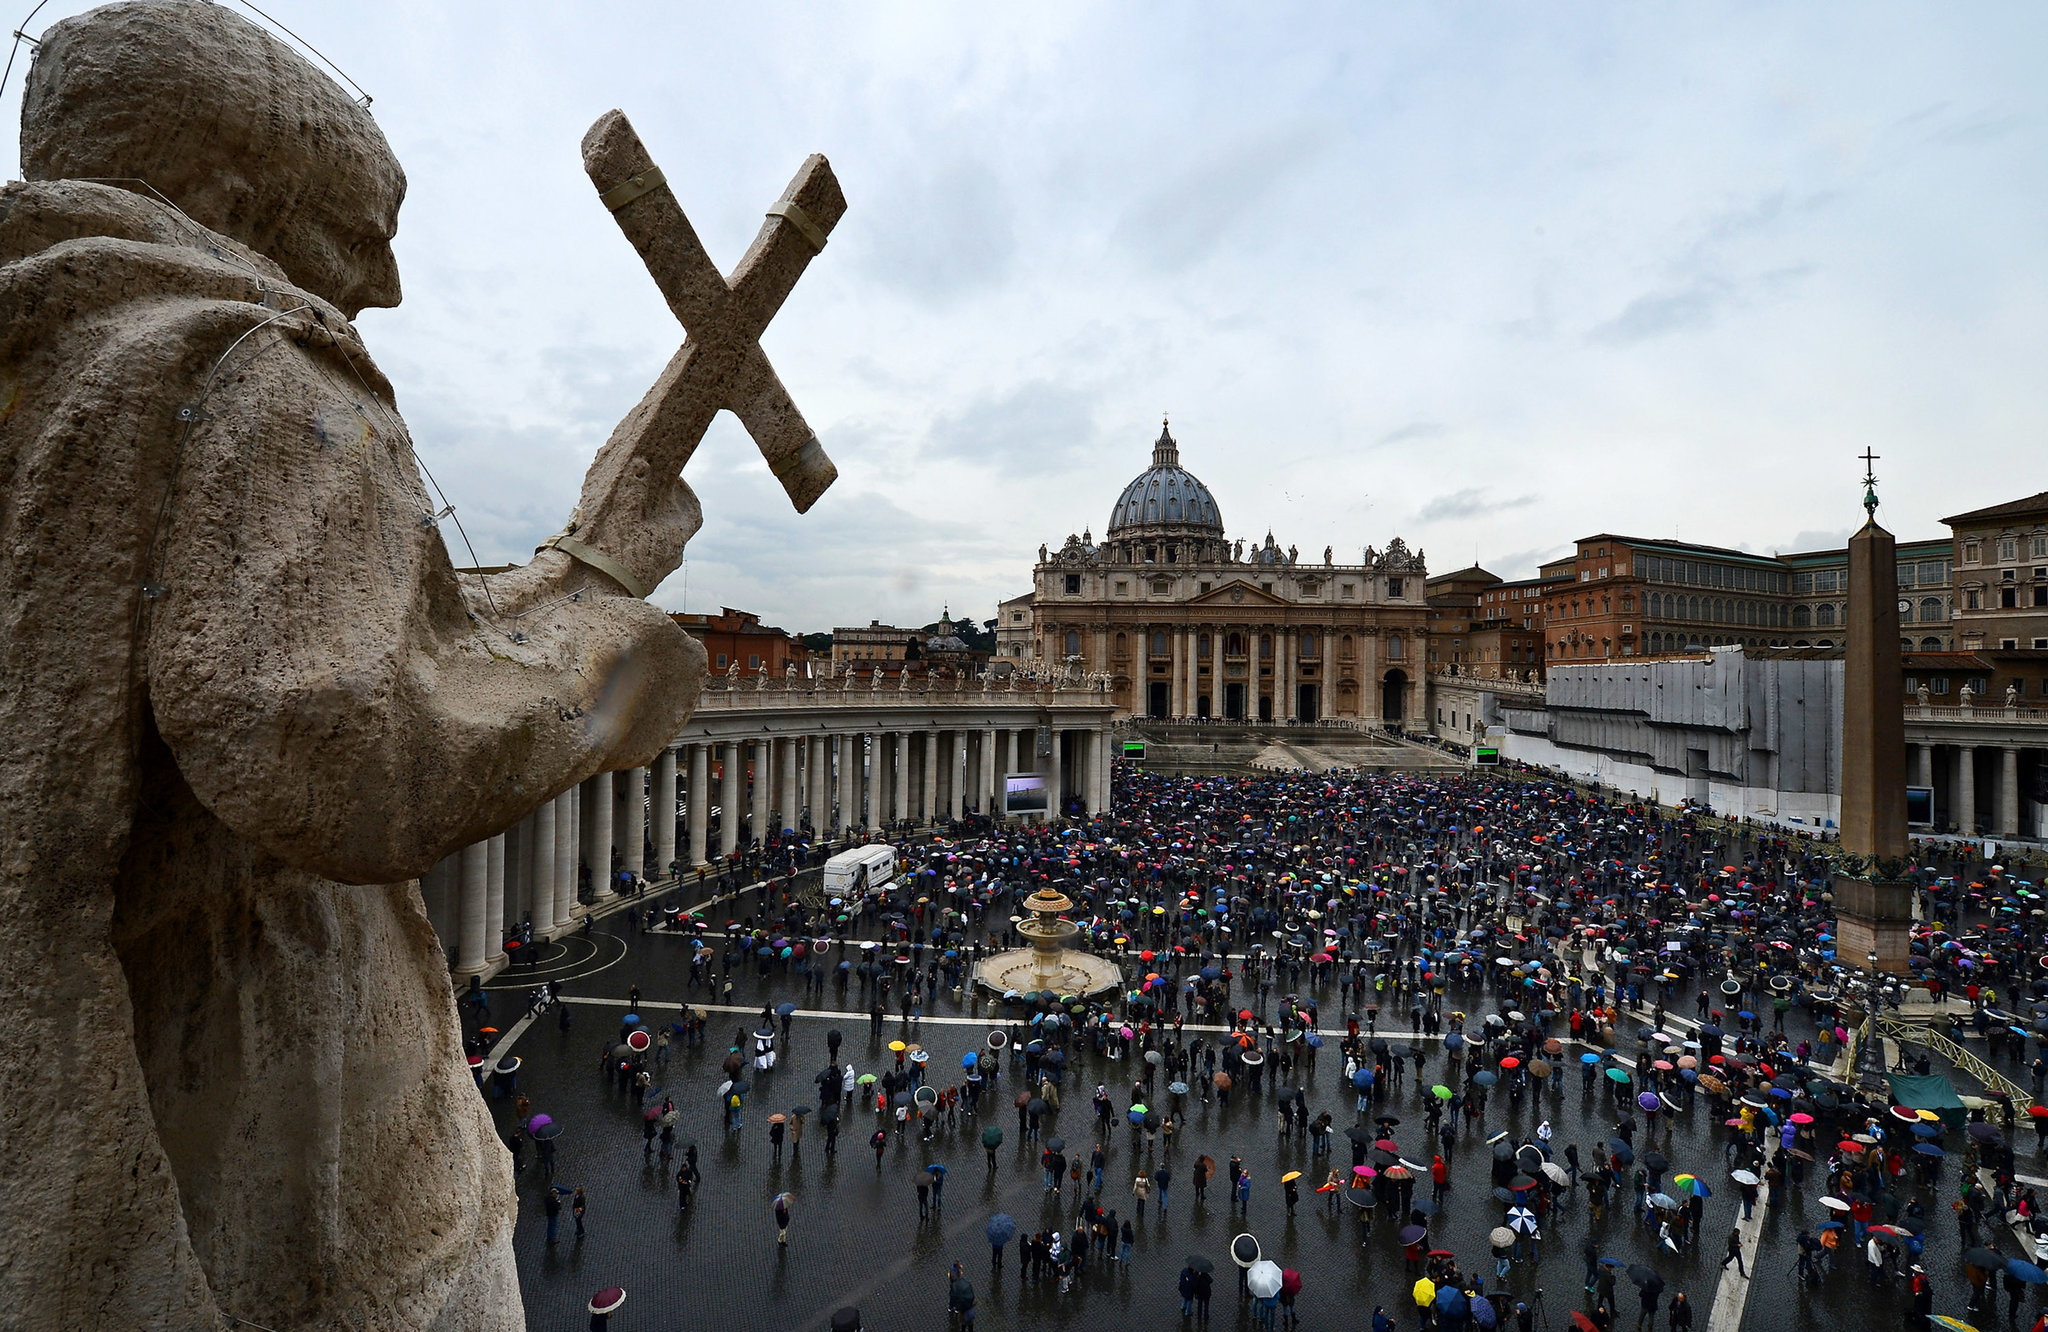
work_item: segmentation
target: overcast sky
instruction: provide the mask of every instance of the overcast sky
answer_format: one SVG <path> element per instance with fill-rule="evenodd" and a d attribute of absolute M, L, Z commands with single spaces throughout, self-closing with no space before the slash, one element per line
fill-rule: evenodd
<path fill-rule="evenodd" d="M 429 466 L 485 562 L 520 559 L 566 517 L 588 458 L 673 352 L 681 333 L 580 170 L 580 135 L 608 107 L 628 112 L 720 266 L 730 269 L 806 153 L 829 156 L 851 208 L 763 341 L 842 477 L 807 517 L 794 515 L 737 422 L 722 416 L 687 472 L 707 515 L 686 566 L 656 593 L 669 608 L 745 607 L 793 630 L 973 613 L 1026 589 L 1038 546 L 1103 523 L 1170 411 L 1184 464 L 1214 490 L 1230 535 L 1345 553 L 1401 535 L 1443 572 L 1477 560 L 1509 578 L 1599 530 L 1770 550 L 1838 543 L 1858 519 L 1858 452 L 1877 450 L 1886 524 L 1904 539 L 1936 536 L 1940 516 L 2048 488 L 2047 5 L 714 5 L 263 2 L 364 86 L 411 179 L 397 244 L 406 301 L 360 320 Z M 86 6 L 57 0 L 33 28 Z"/>

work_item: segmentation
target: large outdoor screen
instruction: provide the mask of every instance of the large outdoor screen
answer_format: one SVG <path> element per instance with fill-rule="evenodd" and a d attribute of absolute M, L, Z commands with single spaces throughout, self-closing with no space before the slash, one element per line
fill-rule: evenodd
<path fill-rule="evenodd" d="M 1047 780 L 1045 774 L 1031 773 L 1014 773 L 1005 775 L 1005 815 L 1012 816 L 1046 814 L 1050 807 Z"/>

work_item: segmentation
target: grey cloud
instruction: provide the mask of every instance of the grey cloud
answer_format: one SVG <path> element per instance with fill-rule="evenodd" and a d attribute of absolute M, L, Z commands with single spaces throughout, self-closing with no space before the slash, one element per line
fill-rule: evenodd
<path fill-rule="evenodd" d="M 1591 342 L 1611 345 L 1628 345 L 1678 333 L 1701 329 L 1710 324 L 1729 294 L 1728 283 L 1703 278 L 1689 287 L 1638 296 L 1612 319 L 1595 326 L 1588 335 Z"/>
<path fill-rule="evenodd" d="M 1435 497 L 1424 504 L 1418 514 L 1419 519 L 1426 522 L 1468 519 L 1488 514 L 1527 507 L 1535 503 L 1538 496 L 1529 494 L 1501 500 L 1489 499 L 1484 488 L 1468 488 Z"/>
<path fill-rule="evenodd" d="M 1447 428 L 1442 422 L 1424 421 L 1411 422 L 1382 434 L 1373 442 L 1377 448 L 1404 442 L 1438 438 L 1447 433 Z"/>
<path fill-rule="evenodd" d="M 1297 125 L 1273 129 L 1256 138 L 1221 148 L 1134 203 L 1117 225 L 1116 240 L 1155 268 L 1172 272 L 1197 262 L 1211 253 L 1231 230 L 1287 179 L 1320 155 L 1330 143 L 1330 135 L 1319 126 Z"/>
<path fill-rule="evenodd" d="M 977 464 L 1002 474 L 1041 473 L 1049 463 L 1083 456 L 1097 442 L 1096 391 L 1035 379 L 997 393 L 985 394 L 958 411 L 940 416 L 928 430 L 924 454 Z"/>
<path fill-rule="evenodd" d="M 1855 529 L 1844 528 L 1833 530 L 1802 530 L 1797 533 L 1790 544 L 1781 549 L 1786 553 L 1792 553 L 1843 548 Z"/>

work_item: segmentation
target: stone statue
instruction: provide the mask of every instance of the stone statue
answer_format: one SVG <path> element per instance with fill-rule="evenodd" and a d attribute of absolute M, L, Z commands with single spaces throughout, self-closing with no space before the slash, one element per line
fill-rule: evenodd
<path fill-rule="evenodd" d="M 752 341 L 781 295 L 749 277 L 766 261 L 784 295 L 813 248 L 772 217 L 737 281 L 687 307 L 693 338 L 594 461 L 568 528 L 524 566 L 486 580 L 455 573 L 391 389 L 351 322 L 400 298 L 391 245 L 406 180 L 372 116 L 294 51 L 233 11 L 196 0 L 149 0 L 94 9 L 46 32 L 23 92 L 21 181 L 1 189 L 0 545 L 11 553 L 0 612 L 0 827 L 0 980 L 9 1008 L 0 1047 L 0 1129 L 14 1204 L 0 1218 L 0 1309 L 19 1327 L 213 1329 L 228 1315 L 262 1326 L 497 1330 L 524 1326 L 511 1248 L 511 1165 L 468 1073 L 445 960 L 414 877 L 591 775 L 649 762 L 679 732 L 705 677 L 703 649 L 642 597 L 678 564 L 701 514 L 679 471 L 713 415 L 744 389 L 756 442 L 786 458 L 800 506 L 829 470 Z M 646 167 L 604 178 L 637 143 L 615 113 L 586 142 L 586 164 L 629 238 L 681 212 Z M 816 158 L 802 209 L 820 234 L 844 209 Z"/>
<path fill-rule="evenodd" d="M 1326 545 L 1324 556 L 1324 562 L 1325 566 L 1333 566 L 1333 546 Z"/>
<path fill-rule="evenodd" d="M 1039 549 L 1039 563 L 1042 564 L 1048 562 L 1048 548 L 1043 542 Z"/>
<path fill-rule="evenodd" d="M 1234 562 L 1241 562 L 1243 557 L 1244 540 L 1240 538 L 1234 542 L 1232 558 Z"/>
<path fill-rule="evenodd" d="M 1972 709 L 1975 692 L 1972 688 L 1970 683 L 1966 681 L 1962 686 L 1959 697 L 1959 705 L 1964 709 Z"/>
<path fill-rule="evenodd" d="M 2004 706 L 2009 710 L 2017 707 L 2018 701 L 2018 693 L 2015 685 L 2009 682 L 2004 694 Z"/>
<path fill-rule="evenodd" d="M 736 654 L 731 661 L 726 672 L 729 688 L 736 688 L 740 669 Z"/>
<path fill-rule="evenodd" d="M 1291 565 L 1298 563 L 1298 549 L 1295 545 L 1290 545 L 1287 551 L 1287 563 Z"/>
<path fill-rule="evenodd" d="M 1931 695 L 1928 687 L 1923 681 L 1916 690 L 1918 704 L 1922 709 L 1929 708 Z"/>

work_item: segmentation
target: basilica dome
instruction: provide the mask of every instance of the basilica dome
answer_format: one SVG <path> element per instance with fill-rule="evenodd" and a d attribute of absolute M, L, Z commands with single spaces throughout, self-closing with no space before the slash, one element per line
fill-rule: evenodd
<path fill-rule="evenodd" d="M 1152 465 L 1128 484 L 1113 507 L 1105 537 L 1113 537 L 1128 529 L 1171 527 L 1219 537 L 1224 533 L 1219 508 L 1207 487 L 1179 464 L 1178 446 L 1165 425 L 1153 451 Z"/>

